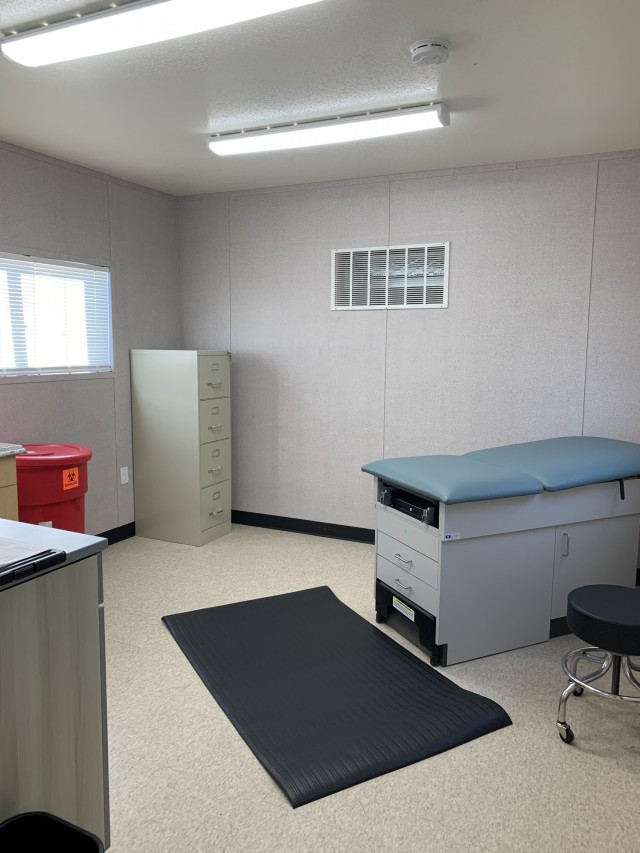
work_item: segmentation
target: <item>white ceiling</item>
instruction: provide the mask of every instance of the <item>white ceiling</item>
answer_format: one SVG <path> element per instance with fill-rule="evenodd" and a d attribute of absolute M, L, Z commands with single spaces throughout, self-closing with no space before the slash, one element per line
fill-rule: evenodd
<path fill-rule="evenodd" d="M 183 195 L 640 148 L 640 0 L 324 0 L 309 6 L 171 42 L 35 69 L 19 66 L 0 56 L 0 139 L 167 192 Z M 207 150 L 210 133 L 423 102 L 444 101 L 451 110 L 451 127 L 401 137 L 288 152 L 218 158 Z M 0 31 L 99 5 L 77 0 L 0 0 Z M 450 59 L 441 66 L 413 66 L 408 48 L 417 38 L 441 36 L 451 40 Z"/>

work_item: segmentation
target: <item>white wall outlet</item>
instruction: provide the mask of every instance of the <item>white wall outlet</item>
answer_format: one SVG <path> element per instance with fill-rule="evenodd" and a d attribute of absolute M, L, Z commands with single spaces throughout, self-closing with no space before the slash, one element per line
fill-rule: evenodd
<path fill-rule="evenodd" d="M 120 484 L 122 485 L 127 484 L 129 480 L 128 467 L 126 466 L 120 468 Z"/>

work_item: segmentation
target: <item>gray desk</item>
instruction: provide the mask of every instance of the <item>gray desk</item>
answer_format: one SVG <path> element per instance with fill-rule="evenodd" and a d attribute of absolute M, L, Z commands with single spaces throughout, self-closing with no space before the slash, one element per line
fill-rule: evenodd
<path fill-rule="evenodd" d="M 66 552 L 68 559 L 53 570 L 0 591 L 0 822 L 18 813 L 40 810 L 50 812 L 98 835 L 109 846 L 109 829 L 106 696 L 101 551 L 107 547 L 106 539 L 0 519 L 0 536 Z"/>

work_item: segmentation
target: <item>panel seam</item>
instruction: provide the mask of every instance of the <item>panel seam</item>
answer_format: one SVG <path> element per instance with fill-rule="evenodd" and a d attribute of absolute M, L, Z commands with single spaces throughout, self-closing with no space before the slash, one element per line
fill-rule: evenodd
<path fill-rule="evenodd" d="M 388 348 L 388 328 L 389 310 L 387 306 L 385 311 L 384 348 L 384 364 L 383 387 L 383 415 L 382 438 L 382 458 L 386 457 L 386 424 L 387 370 Z M 387 237 L 387 246 L 391 245 L 391 181 L 387 181 L 388 195 L 388 214 Z"/>
<path fill-rule="evenodd" d="M 600 162 L 598 159 L 596 167 L 596 174 L 593 217 L 592 230 L 592 238 L 589 281 L 587 315 L 587 322 L 585 346 L 585 359 L 584 370 L 583 393 L 582 414 L 581 435 L 584 436 L 586 405 L 587 383 L 589 355 L 589 344 L 592 302 L 593 277 L 595 246 L 595 237 L 599 182 Z"/>
<path fill-rule="evenodd" d="M 232 352 L 232 346 L 231 301 L 231 236 L 230 213 L 230 198 L 227 194 L 226 201 L 227 235 L 227 266 L 228 288 L 228 332 L 229 352 Z"/>

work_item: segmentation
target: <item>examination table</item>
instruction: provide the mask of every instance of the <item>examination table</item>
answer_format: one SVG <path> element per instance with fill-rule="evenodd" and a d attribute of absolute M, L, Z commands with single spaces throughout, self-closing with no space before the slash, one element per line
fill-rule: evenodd
<path fill-rule="evenodd" d="M 361 467 L 375 478 L 376 524 L 375 588 L 377 621 L 384 621 L 393 608 L 418 626 L 420 643 L 431 653 L 431 663 L 448 665 L 545 641 L 566 631 L 566 597 L 572 589 L 587 584 L 603 583 L 635 586 L 640 528 L 640 444 L 599 437 L 567 436 L 485 449 L 459 455 L 438 455 L 382 459 Z"/>

